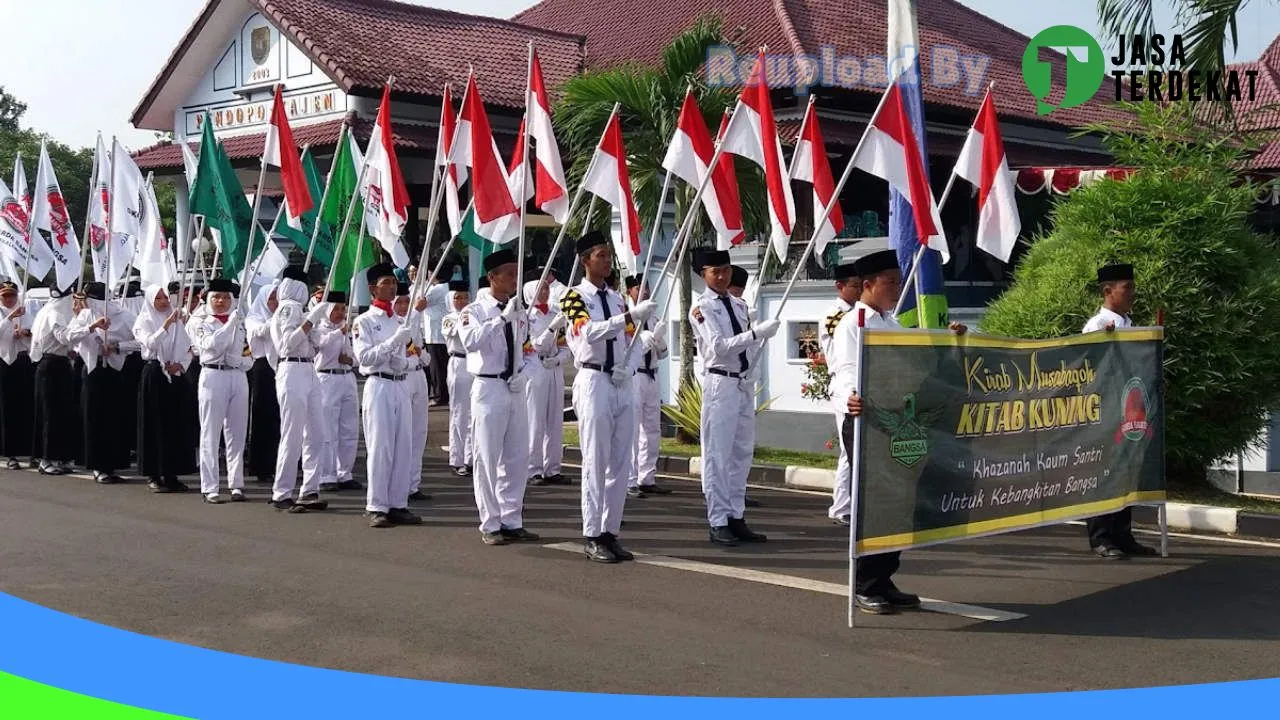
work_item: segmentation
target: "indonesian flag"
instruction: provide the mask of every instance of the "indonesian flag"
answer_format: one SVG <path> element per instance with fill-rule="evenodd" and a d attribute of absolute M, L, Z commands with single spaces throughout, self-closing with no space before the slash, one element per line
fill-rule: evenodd
<path fill-rule="evenodd" d="M 280 169 L 281 180 L 285 197 L 284 206 L 286 223 L 292 228 L 301 231 L 302 227 L 301 217 L 313 207 L 314 203 L 310 195 L 309 187 L 292 134 L 283 104 L 281 87 L 277 84 L 265 140 L 262 159 L 263 163 Z"/>
<path fill-rule="evenodd" d="M 869 124 L 861 148 L 852 160 L 854 166 L 887 181 L 911 205 L 915 228 L 921 243 L 940 253 L 944 265 L 950 258 L 938 209 L 928 181 L 916 136 L 906 111 L 900 86 L 895 82 L 889 86 L 879 108 Z"/>
<path fill-rule="evenodd" d="M 25 170 L 23 166 L 21 152 L 15 154 L 12 191 L 22 204 L 26 212 L 30 213 L 32 206 L 32 197 L 29 191 Z"/>
<path fill-rule="evenodd" d="M 144 213 L 143 198 L 144 178 L 129 154 L 119 143 L 117 139 L 113 139 L 109 222 L 110 236 L 108 277 L 103 280 L 110 284 L 120 281 L 124 276 L 136 250 L 137 239 L 141 233 L 141 221 Z"/>
<path fill-rule="evenodd" d="M 90 247 L 95 281 L 106 282 L 109 274 L 106 251 L 109 235 L 110 183 L 111 171 L 110 158 L 99 133 L 97 138 L 91 184 L 89 191 L 89 216 L 88 239 Z M 188 175 L 188 181 L 194 184 L 194 175 Z"/>
<path fill-rule="evenodd" d="M 28 234 L 30 218 L 20 201 L 10 190 L 4 182 L 0 179 L 0 252 L 13 268 L 22 268 L 31 278 L 44 279 L 52 265 L 52 258 L 48 247 L 38 234 L 33 238 Z"/>
<path fill-rule="evenodd" d="M 519 126 L 516 143 L 508 169 L 508 180 L 513 199 L 519 198 L 521 191 L 521 178 L 520 174 L 523 170 L 524 182 L 524 196 L 518 204 L 517 213 L 523 212 L 525 203 L 535 197 L 535 182 L 533 177 L 523 165 L 526 138 L 525 131 L 525 123 L 522 118 Z"/>
<path fill-rule="evenodd" d="M 640 225 L 634 203 L 618 116 L 616 112 L 610 117 L 604 134 L 583 183 L 585 189 L 611 205 L 621 218 L 620 233 L 614 236 L 615 251 L 631 276 L 638 272 L 637 258 L 640 254 Z"/>
<path fill-rule="evenodd" d="M 687 92 L 677 121 L 677 125 L 663 162 L 663 167 L 692 186 L 700 187 L 714 154 L 714 147 L 702 114 L 691 92 Z M 732 154 L 722 153 L 710 183 L 703 192 L 701 200 L 703 207 L 717 234 L 717 248 L 723 250 L 739 244 L 746 238 L 742 226 L 741 210 Z M 726 116 L 721 125 L 722 135 L 728 121 Z"/>
<path fill-rule="evenodd" d="M 173 254 L 169 250 L 169 243 L 165 233 L 153 186 L 147 183 L 143 205 L 144 215 L 141 225 L 142 230 L 138 245 L 138 255 L 135 263 L 140 279 L 144 284 L 164 286 L 178 278 Z"/>
<path fill-rule="evenodd" d="M 376 220 L 369 230 L 389 254 L 397 267 L 404 268 L 409 264 L 409 257 L 399 237 L 408 221 L 409 197 L 395 152 L 391 123 L 389 87 L 385 87 L 375 125 L 367 149 L 365 183 L 363 189 L 370 213 Z"/>
<path fill-rule="evenodd" d="M 463 98 L 458 122 L 457 141 L 450 150 L 450 160 L 470 169 L 471 192 L 474 205 L 476 234 L 498 244 L 502 244 L 518 236 L 518 210 L 512 196 L 508 176 L 503 167 L 486 112 L 473 75 L 471 75 Z"/>
<path fill-rule="evenodd" d="M 46 143 L 42 140 L 35 185 L 36 191 L 32 205 L 33 220 L 35 227 L 49 234 L 51 242 L 51 250 L 57 285 L 60 290 L 66 290 L 79 278 L 81 262 L 79 241 L 68 216 L 67 207 L 47 151 Z"/>
<path fill-rule="evenodd" d="M 554 134 L 550 111 L 551 105 L 547 94 L 538 56 L 535 51 L 532 55 L 529 83 L 529 96 L 527 100 L 527 116 L 529 120 L 529 133 L 534 141 L 536 182 L 535 205 L 550 216 L 559 224 L 563 224 L 568 220 L 569 199 L 563 166 Z"/>
<path fill-rule="evenodd" d="M 722 141 L 723 151 L 748 158 L 764 169 L 771 225 L 771 239 L 778 258 L 785 262 L 788 241 L 792 232 L 795 218 L 794 200 L 786 172 L 781 145 L 778 135 L 767 83 L 764 54 L 762 49 L 758 55 L 749 80 L 743 90 Z"/>
<path fill-rule="evenodd" d="M 978 188 L 979 219 L 976 242 L 978 247 L 1007 263 L 1009 259 L 1021 229 L 1012 176 L 1009 170 L 992 93 L 988 91 L 957 160 L 955 174 Z"/>
<path fill-rule="evenodd" d="M 834 195 L 835 185 L 814 105 L 810 102 L 798 137 L 790 171 L 790 178 L 813 184 L 813 221 L 816 225 L 823 211 Z M 821 265 L 827 244 L 843 230 L 844 222 L 838 199 L 816 236 L 814 246 L 814 254 Z"/>
<path fill-rule="evenodd" d="M 467 168 L 454 162 L 447 164 L 447 172 L 443 173 L 445 205 L 451 236 L 457 236 L 461 229 L 462 209 L 459 203 L 459 187 L 467 181 Z M 436 149 L 436 167 L 445 167 L 453 142 L 456 125 L 456 121 L 450 87 L 446 85 L 443 95 L 440 128 Z"/>
<path fill-rule="evenodd" d="M 184 167 L 188 188 L 193 187 L 196 181 L 198 173 L 198 159 L 185 140 L 179 143 L 183 154 Z"/>

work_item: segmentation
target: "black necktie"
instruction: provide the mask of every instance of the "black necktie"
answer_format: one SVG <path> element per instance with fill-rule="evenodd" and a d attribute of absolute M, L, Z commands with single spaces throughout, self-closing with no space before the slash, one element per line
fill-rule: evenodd
<path fill-rule="evenodd" d="M 513 323 L 507 321 L 504 325 L 504 334 L 507 348 L 504 372 L 500 374 L 500 379 L 507 380 L 513 376 L 514 370 L 514 356 L 515 348 Z M 507 303 L 501 303 L 500 308 L 505 310 Z"/>
<path fill-rule="evenodd" d="M 735 335 L 741 334 L 743 330 L 737 318 L 729 296 L 726 295 L 719 298 L 727 309 L 732 330 Z M 746 373 L 748 367 L 748 360 L 745 352 L 739 352 L 740 366 L 740 372 Z"/>
<path fill-rule="evenodd" d="M 611 373 L 614 363 L 614 355 L 613 338 L 606 340 L 606 359 L 603 368 L 603 372 L 607 373 Z M 601 289 L 597 292 L 601 302 L 603 315 L 605 320 L 610 319 L 611 315 L 608 300 L 607 289 Z"/>

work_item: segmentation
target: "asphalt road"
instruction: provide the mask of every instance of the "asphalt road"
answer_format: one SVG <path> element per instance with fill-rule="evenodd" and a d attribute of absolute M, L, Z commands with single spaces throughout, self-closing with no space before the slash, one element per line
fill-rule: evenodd
<path fill-rule="evenodd" d="M 829 591 L 846 582 L 847 532 L 826 522 L 822 496 L 753 488 L 764 507 L 748 512 L 752 526 L 771 535 L 767 545 L 729 549 L 707 543 L 701 496 L 696 483 L 668 479 L 676 494 L 628 501 L 624 543 L 668 566 L 640 562 L 606 567 L 548 545 L 579 541 L 578 487 L 529 488 L 525 526 L 544 537 L 538 544 L 492 547 L 481 544 L 469 481 L 450 476 L 440 452 L 444 413 L 434 409 L 424 486 L 435 498 L 416 507 L 428 521 L 421 527 L 370 530 L 362 516 L 363 494 L 337 493 L 328 513 L 281 515 L 265 505 L 269 487 L 250 483 L 251 504 L 203 505 L 198 495 L 152 495 L 142 481 L 103 487 L 79 477 L 44 478 L 33 471 L 0 471 L 0 591 L 98 622 L 180 642 L 259 657 L 360 672 L 473 684 L 648 694 L 768 696 L 866 696 L 1005 693 L 1146 686 L 1268 677 L 1280 666 L 1280 548 L 1173 539 L 1170 558 L 1108 562 L 1092 559 L 1080 527 L 1066 526 L 921 550 L 905 555 L 898 585 L 932 598 L 1025 615 L 1002 623 L 931 611 L 860 619 L 857 629 L 846 628 L 846 599 Z"/>

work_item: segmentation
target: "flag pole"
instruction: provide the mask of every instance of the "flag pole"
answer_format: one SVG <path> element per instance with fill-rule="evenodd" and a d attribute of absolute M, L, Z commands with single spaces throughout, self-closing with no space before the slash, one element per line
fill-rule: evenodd
<path fill-rule="evenodd" d="M 433 167 L 432 192 L 428 216 L 428 225 L 423 250 L 417 267 L 423 268 L 429 259 L 429 249 L 438 221 L 439 205 L 443 200 L 444 191 L 448 184 L 447 174 L 453 165 L 453 154 L 456 149 L 461 123 L 456 123 L 445 157 L 445 164 L 442 172 L 438 167 Z M 428 286 L 436 280 L 439 269 L 444 266 L 439 262 L 428 278 L 419 272 L 414 282 L 410 300 L 411 307 L 415 304 L 419 293 L 424 285 Z M 446 110 L 442 102 L 442 120 Z M 442 261 L 447 252 L 442 251 Z M 459 106 L 459 116 L 463 108 Z M 474 205 L 474 192 L 471 202 Z M 469 74 L 468 85 L 471 79 Z"/>
<path fill-rule="evenodd" d="M 366 226 L 362 219 L 358 236 L 357 251 L 355 256 L 357 264 L 362 254 L 366 236 Z M 352 318 L 354 302 L 347 302 L 347 310 L 346 323 L 349 324 Z M 351 280 L 351 288 L 354 293 L 355 279 L 357 272 L 353 264 L 353 270 Z M 326 286 L 326 295 L 329 289 Z M 348 300 L 353 300 L 353 298 L 348 298 Z"/>
<path fill-rule="evenodd" d="M 92 205 L 95 201 L 100 202 L 100 197 L 95 197 L 95 191 L 98 180 L 98 173 L 99 159 L 97 153 L 97 148 L 102 147 L 101 136 L 99 131 L 97 145 L 95 146 L 94 165 L 90 180 L 84 228 L 83 240 L 81 244 L 81 266 L 77 284 L 83 287 L 84 281 L 86 256 L 84 251 L 85 245 L 89 245 L 88 261 L 92 264 L 91 220 L 92 212 Z"/>
<path fill-rule="evenodd" d="M 650 232 L 649 245 L 646 252 L 646 260 L 640 275 L 640 292 L 637 296 L 643 298 L 647 287 L 647 277 L 651 266 L 654 249 L 664 213 L 664 208 L 666 199 L 674 173 L 667 171 L 665 175 L 653 225 Z M 628 344 L 623 357 L 622 366 L 628 367 L 635 346 L 640 334 L 641 328 L 637 327 L 635 332 Z"/>
<path fill-rule="evenodd" d="M 334 155 L 330 163 L 330 167 L 326 177 L 325 186 L 317 210 L 307 254 L 303 268 L 304 272 L 308 271 L 312 260 L 321 222 L 320 217 L 329 195 L 330 187 L 336 163 L 338 149 L 346 139 L 347 127 L 347 117 L 344 115 L 340 128 Z M 332 262 L 337 262 L 335 257 Z"/>
<path fill-rule="evenodd" d="M 527 184 L 530 174 L 528 165 L 530 137 L 529 97 L 531 90 L 531 79 L 534 48 L 532 40 L 528 44 L 525 102 L 526 106 L 520 128 L 521 134 L 520 140 L 522 156 L 518 170 L 520 174 L 518 186 L 518 198 L 515 204 L 518 210 L 519 233 L 517 243 L 517 282 L 515 296 L 515 305 L 517 312 L 523 308 L 524 256 L 528 202 L 526 198 Z M 511 367 L 518 373 L 518 366 L 523 351 L 513 342 L 511 350 Z M 535 286 L 535 294 L 531 302 L 536 302 L 541 292 L 541 284 Z M 526 336 L 530 329 L 526 326 Z"/>
<path fill-rule="evenodd" d="M 260 161 L 260 172 L 255 191 L 248 231 L 249 235 L 246 245 L 244 261 L 242 267 L 242 273 L 247 273 L 252 257 L 252 253 L 255 237 L 255 231 L 260 230 L 260 224 L 258 220 L 258 216 L 264 191 L 266 177 L 267 163 L 265 159 L 265 135 L 264 142 L 263 156 Z M 246 300 L 252 303 L 251 287 L 244 287 Z M 269 123 L 277 119 L 272 117 L 267 119 Z M 269 238 L 264 239 L 269 242 Z"/>
<path fill-rule="evenodd" d="M 883 107 L 888 95 L 888 90 L 883 93 L 871 118 L 835 188 L 829 202 L 825 204 L 823 211 L 816 222 L 812 233 L 801 257 L 797 263 L 783 295 L 774 312 L 773 319 L 778 319 L 791 294 L 800 274 L 812 252 L 819 232 L 827 222 L 834 207 L 838 204 L 840 195 L 852 173 L 859 153 L 865 142 L 874 121 Z"/>
<path fill-rule="evenodd" d="M 848 591 L 848 626 L 852 629 L 855 625 L 856 588 L 855 584 L 857 555 L 856 537 L 858 522 L 859 503 L 858 499 L 860 472 L 858 457 L 861 451 L 862 437 L 862 419 L 860 415 L 853 418 L 853 430 L 852 447 L 846 450 L 843 443 L 843 427 L 840 440 L 841 452 L 849 452 L 851 469 L 850 480 L 850 515 L 848 548 L 849 556 Z M 854 393 L 861 397 L 865 365 L 863 361 L 865 322 L 865 308 L 859 308 L 857 318 L 857 327 L 855 331 L 855 353 L 857 360 Z"/>
<path fill-rule="evenodd" d="M 595 207 L 598 200 L 598 196 L 592 194 L 584 221 L 583 226 L 584 233 L 589 231 L 590 225 L 593 218 Z M 572 287 L 576 281 L 577 275 L 580 267 L 580 263 L 574 262 L 571 267 L 568 286 Z"/>

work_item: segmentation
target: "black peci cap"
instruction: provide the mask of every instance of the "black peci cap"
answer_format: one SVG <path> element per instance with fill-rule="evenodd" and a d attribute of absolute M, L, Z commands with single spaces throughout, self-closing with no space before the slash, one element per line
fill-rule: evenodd
<path fill-rule="evenodd" d="M 599 245 L 606 245 L 610 242 L 600 231 L 590 231 L 579 239 L 576 243 L 575 248 L 575 252 L 580 255 L 585 252 Z"/>
<path fill-rule="evenodd" d="M 289 266 L 282 273 L 281 278 L 284 279 L 294 280 L 302 283 L 305 285 L 307 282 L 307 273 L 299 266 Z"/>
<path fill-rule="evenodd" d="M 376 284 L 378 280 L 384 277 L 396 277 L 394 264 L 382 262 L 374 264 L 367 269 L 367 279 L 369 284 Z"/>
<path fill-rule="evenodd" d="M 729 285 L 731 287 L 746 288 L 748 280 L 748 273 L 744 268 L 737 266 L 732 266 L 732 273 Z"/>
<path fill-rule="evenodd" d="M 348 300 L 346 291 L 337 290 L 330 290 L 324 297 L 324 302 L 339 304 L 346 304 Z"/>
<path fill-rule="evenodd" d="M 1132 264 L 1111 264 L 1098 269 L 1097 274 L 1097 279 L 1099 283 L 1115 281 L 1130 281 L 1134 279 L 1134 273 Z"/>
<path fill-rule="evenodd" d="M 705 268 L 726 266 L 731 264 L 730 256 L 727 251 L 710 249 L 711 248 L 700 248 L 694 251 L 692 262 L 692 271 L 700 275 Z"/>
<path fill-rule="evenodd" d="M 470 285 L 468 281 L 464 280 L 450 280 L 448 286 L 450 291 L 455 292 L 470 292 Z"/>
<path fill-rule="evenodd" d="M 483 268 L 486 273 L 492 272 L 504 265 L 516 263 L 517 259 L 514 251 L 509 249 L 498 250 L 484 258 L 483 263 Z"/>
<path fill-rule="evenodd" d="M 852 269 L 857 276 L 864 278 L 871 277 L 881 272 L 899 268 L 896 250 L 887 249 L 870 253 L 852 262 Z"/>

